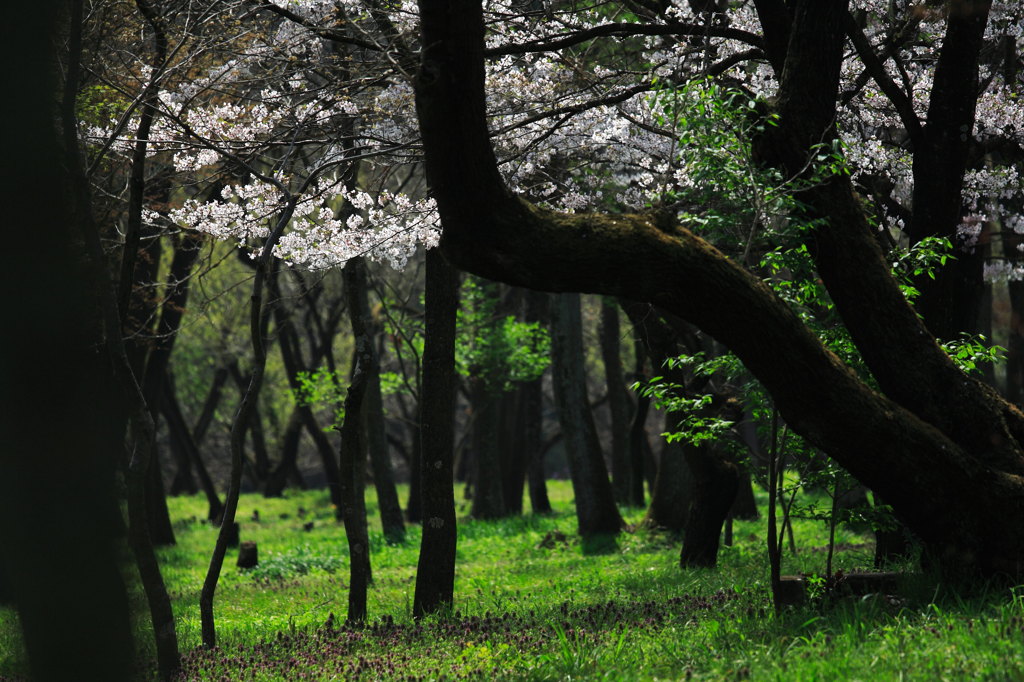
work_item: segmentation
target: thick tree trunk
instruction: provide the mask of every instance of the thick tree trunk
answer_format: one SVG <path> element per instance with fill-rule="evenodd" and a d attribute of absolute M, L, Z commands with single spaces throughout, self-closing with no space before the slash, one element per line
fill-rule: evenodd
<path fill-rule="evenodd" d="M 574 494 L 579 534 L 585 537 L 617 534 L 624 524 L 617 508 L 589 406 L 583 362 L 582 327 L 579 294 L 566 293 L 555 297 L 552 309 L 552 372 L 554 389 Z"/>
<path fill-rule="evenodd" d="M 954 366 L 906 302 L 891 275 L 847 180 L 837 176 L 808 190 L 801 201 L 828 218 L 828 228 L 815 231 L 813 254 L 837 307 L 884 395 L 870 389 L 824 345 L 765 284 L 686 229 L 661 227 L 648 215 L 560 214 L 535 207 L 510 194 L 502 182 L 488 136 L 484 91 L 483 26 L 480 6 L 468 0 L 420 0 L 424 50 L 415 88 L 428 178 L 444 224 L 443 249 L 456 264 L 491 279 L 553 291 L 587 291 L 652 302 L 693 323 L 730 348 L 771 393 L 789 427 L 834 458 L 870 489 L 880 493 L 946 568 L 1018 573 L 1024 565 L 1024 525 L 1011 521 L 1024 516 L 1024 414 Z M 799 1 L 779 95 L 780 126 L 767 146 L 784 167 L 803 169 L 810 148 L 834 120 L 846 3 L 835 0 Z"/>
<path fill-rule="evenodd" d="M 427 251 L 425 333 L 421 406 L 421 466 L 414 476 L 420 476 L 422 483 L 422 538 L 416 577 L 413 614 L 417 618 L 450 606 L 453 602 L 457 535 L 453 481 L 455 374 L 455 323 L 458 304 L 459 275 L 438 250 Z"/>
<path fill-rule="evenodd" d="M 644 523 L 651 527 L 660 528 L 679 533 L 684 530 L 690 515 L 691 505 L 695 501 L 694 492 L 695 481 L 688 465 L 690 445 L 681 443 L 663 443 L 654 488 L 649 506 L 644 518 Z M 667 419 L 671 419 L 671 415 L 667 415 Z"/>
<path fill-rule="evenodd" d="M 63 3 L 9 6 L 0 33 L 0 51 L 6 64 L 20 64 L 8 74 L 8 87 L 17 94 L 19 104 L 8 111 L 7 122 L 18 134 L 9 136 L 4 150 L 18 161 L 17 172 L 8 173 L 1 189 L 7 223 L 31 238 L 31 247 L 7 261 L 0 274 L 5 297 L 5 333 L 0 338 L 0 442 L 0 545 L 4 567 L 16 604 L 31 676 L 39 680 L 130 680 L 133 675 L 133 630 L 117 547 L 119 513 L 114 488 L 113 452 L 119 452 L 125 418 L 122 399 L 111 382 L 110 365 L 96 349 L 102 335 L 96 320 L 98 283 L 83 267 L 72 182 L 55 132 L 57 79 L 54 46 L 61 44 L 66 20 Z"/>
<path fill-rule="evenodd" d="M 685 448 L 686 464 L 693 477 L 693 496 L 685 526 L 685 534 L 680 560 L 681 567 L 700 566 L 712 567 L 716 565 L 720 538 L 723 525 L 735 500 L 739 479 L 739 474 L 734 464 L 707 444 Z"/>

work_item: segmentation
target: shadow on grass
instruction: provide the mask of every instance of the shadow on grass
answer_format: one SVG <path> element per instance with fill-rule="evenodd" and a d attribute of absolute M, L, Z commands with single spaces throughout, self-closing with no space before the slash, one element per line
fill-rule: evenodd
<path fill-rule="evenodd" d="M 616 535 L 606 534 L 595 534 L 580 537 L 581 543 L 582 553 L 586 556 L 607 555 L 619 552 L 619 547 Z"/>

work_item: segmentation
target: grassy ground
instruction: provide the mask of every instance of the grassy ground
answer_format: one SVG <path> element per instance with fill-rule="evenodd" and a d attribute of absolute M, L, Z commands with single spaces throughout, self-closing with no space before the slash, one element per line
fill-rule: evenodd
<path fill-rule="evenodd" d="M 161 552 L 165 576 L 175 604 L 186 679 L 236 680 L 465 679 L 593 679 L 964 680 L 1024 680 L 1024 590 L 988 586 L 966 599 L 922 578 L 908 583 L 899 599 L 882 596 L 813 602 L 775 617 L 769 604 L 762 522 L 737 522 L 735 546 L 722 549 L 718 570 L 680 570 L 677 540 L 660 533 L 641 531 L 622 534 L 614 551 L 585 557 L 575 537 L 570 488 L 564 483 L 551 484 L 555 515 L 521 517 L 495 522 L 464 521 L 460 527 L 455 611 L 415 624 L 410 617 L 420 530 L 413 526 L 404 545 L 385 544 L 372 506 L 371 534 L 374 581 L 369 597 L 370 622 L 362 630 L 344 627 L 348 548 L 324 493 L 291 493 L 276 501 L 244 495 L 239 508 L 243 539 L 259 543 L 260 567 L 239 571 L 229 556 L 215 602 L 220 647 L 210 652 L 200 648 L 198 597 L 216 530 L 202 521 L 206 506 L 200 498 L 176 498 L 171 501 L 179 545 Z M 797 555 L 785 558 L 784 573 L 824 571 L 827 531 L 819 522 L 796 522 Z M 0 609 L 0 676 L 18 676 L 25 668 L 17 649 L 16 618 L 10 610 Z M 847 571 L 870 566 L 870 549 L 862 536 L 841 532 L 835 566 Z M 152 649 L 140 622 L 140 648 Z M 629 521 L 638 522 L 643 510 L 625 510 Z"/>

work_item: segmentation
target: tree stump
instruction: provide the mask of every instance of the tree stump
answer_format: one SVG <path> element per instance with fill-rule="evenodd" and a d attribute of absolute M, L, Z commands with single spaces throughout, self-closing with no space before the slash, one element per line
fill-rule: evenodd
<path fill-rule="evenodd" d="M 237 568 L 252 568 L 258 565 L 258 552 L 257 543 L 251 541 L 247 541 L 240 544 L 237 562 Z"/>

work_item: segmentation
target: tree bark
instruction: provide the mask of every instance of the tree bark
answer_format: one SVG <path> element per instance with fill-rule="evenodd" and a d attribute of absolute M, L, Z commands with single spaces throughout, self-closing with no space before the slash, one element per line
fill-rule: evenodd
<path fill-rule="evenodd" d="M 422 538 L 416 577 L 413 614 L 416 619 L 450 606 L 453 602 L 457 535 L 453 480 L 455 373 L 455 325 L 458 302 L 459 276 L 437 249 L 427 251 L 426 284 L 425 338 L 421 402 L 421 439 L 419 476 L 422 482 Z"/>
<path fill-rule="evenodd" d="M 555 297 L 552 309 L 552 373 L 554 390 L 574 494 L 579 534 L 585 537 L 617 534 L 624 525 L 617 508 L 590 410 L 586 390 L 586 381 L 583 363 L 582 326 L 579 294 L 566 293 Z"/>
<path fill-rule="evenodd" d="M 372 338 L 369 331 L 369 310 L 361 296 L 360 280 L 365 281 L 365 273 L 358 272 L 366 266 L 361 258 L 353 258 L 346 263 L 343 273 L 355 346 L 354 368 L 344 403 L 344 418 L 341 426 L 340 473 L 341 492 L 344 507 L 343 516 L 350 555 L 350 576 L 347 620 L 352 623 L 364 622 L 367 614 L 367 590 L 372 577 L 369 555 L 369 542 L 365 504 L 365 492 L 364 473 L 366 469 L 363 422 L 364 401 L 369 376 L 374 373 L 372 367 L 375 361 Z"/>
<path fill-rule="evenodd" d="M 10 298 L 5 305 L 7 332 L 0 337 L 0 440 L 0 545 L 27 652 L 30 676 L 39 680 L 130 680 L 133 675 L 133 631 L 117 547 L 119 515 L 114 488 L 114 452 L 120 451 L 125 417 L 123 403 L 111 381 L 110 365 L 96 349 L 102 337 L 97 320 L 96 279 L 84 268 L 73 184 L 55 129 L 54 93 L 58 92 L 55 52 L 68 3 L 48 3 L 42 6 L 19 5 L 8 8 L 0 32 L 0 51 L 6 64 L 20 64 L 7 75 L 8 86 L 17 94 L 19 104 L 8 111 L 7 122 L 18 134 L 9 136 L 4 150 L 18 160 L 17 172 L 9 173 L 1 189 L 7 222 L 31 240 L 31 246 L 8 261 L 0 272 L 3 290 Z"/>
<path fill-rule="evenodd" d="M 621 337 L 617 305 L 606 298 L 601 299 L 601 322 L 599 330 L 599 337 L 607 387 L 612 439 L 610 456 L 612 484 L 616 500 L 624 505 L 630 501 L 631 478 L 631 468 L 629 464 L 629 436 L 631 405 L 630 395 L 626 385 L 624 371 L 620 355 Z"/>

